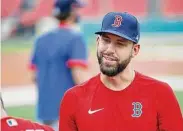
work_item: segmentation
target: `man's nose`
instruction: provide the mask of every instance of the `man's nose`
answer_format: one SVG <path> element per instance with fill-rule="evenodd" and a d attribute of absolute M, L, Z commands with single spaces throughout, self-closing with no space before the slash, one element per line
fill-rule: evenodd
<path fill-rule="evenodd" d="M 115 51 L 115 47 L 113 43 L 111 43 L 108 45 L 107 52 L 110 53 L 114 53 Z"/>

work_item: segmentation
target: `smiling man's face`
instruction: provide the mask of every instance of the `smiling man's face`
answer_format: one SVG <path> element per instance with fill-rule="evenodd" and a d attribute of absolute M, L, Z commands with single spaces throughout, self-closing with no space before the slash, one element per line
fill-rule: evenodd
<path fill-rule="evenodd" d="M 100 67 L 101 72 L 106 75 L 109 76 L 115 76 L 121 72 L 127 67 L 131 60 L 131 58 L 137 54 L 133 52 L 136 51 L 137 47 L 139 47 L 140 46 L 134 47 L 137 45 L 132 42 L 128 40 L 118 36 L 108 33 L 104 33 L 97 38 L 97 56 Z M 139 51 L 139 48 L 138 49 Z"/>

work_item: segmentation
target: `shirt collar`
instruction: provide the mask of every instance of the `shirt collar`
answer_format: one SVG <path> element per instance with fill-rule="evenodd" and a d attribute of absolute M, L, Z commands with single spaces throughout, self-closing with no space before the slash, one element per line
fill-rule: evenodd
<path fill-rule="evenodd" d="M 68 24 L 65 22 L 60 22 L 59 25 L 60 28 L 70 28 L 69 24 Z"/>

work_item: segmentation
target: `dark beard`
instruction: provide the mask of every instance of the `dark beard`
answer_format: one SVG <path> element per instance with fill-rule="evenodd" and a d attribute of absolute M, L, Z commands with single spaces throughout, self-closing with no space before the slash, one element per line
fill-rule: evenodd
<path fill-rule="evenodd" d="M 99 55 L 98 51 L 97 54 L 98 62 L 100 66 L 100 71 L 105 75 L 109 76 L 110 77 L 115 76 L 124 70 L 130 62 L 132 57 L 132 55 L 131 55 L 125 60 L 120 63 L 118 63 L 116 67 L 107 67 L 107 66 L 103 64 L 102 59 L 102 55 Z"/>

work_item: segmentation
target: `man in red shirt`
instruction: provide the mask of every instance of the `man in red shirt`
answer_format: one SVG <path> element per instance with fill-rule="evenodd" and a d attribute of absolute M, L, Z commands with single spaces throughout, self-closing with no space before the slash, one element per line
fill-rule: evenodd
<path fill-rule="evenodd" d="M 37 123 L 31 122 L 31 121 L 20 118 L 16 118 L 11 116 L 8 116 L 4 108 L 4 106 L 2 98 L 0 96 L 1 102 L 0 101 L 1 111 L 1 131 L 54 131 L 51 127 L 44 125 L 39 124 Z"/>
<path fill-rule="evenodd" d="M 61 103 L 59 125 L 59 130 L 62 131 L 183 131 L 183 120 L 178 102 L 171 88 L 167 83 L 159 81 L 133 70 L 131 63 L 131 59 L 137 56 L 141 46 L 138 43 L 140 35 L 139 23 L 135 16 L 128 13 L 120 13 L 112 12 L 107 14 L 106 14 L 103 20 L 101 31 L 95 33 L 98 34 L 97 41 L 97 56 L 101 73 L 81 85 L 76 86 L 68 90 L 65 94 Z"/>

